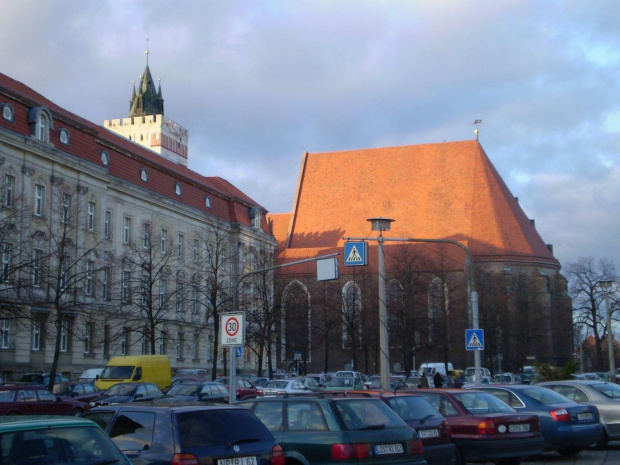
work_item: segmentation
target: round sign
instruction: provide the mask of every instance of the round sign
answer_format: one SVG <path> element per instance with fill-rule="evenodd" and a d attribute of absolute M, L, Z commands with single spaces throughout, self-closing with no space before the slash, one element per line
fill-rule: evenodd
<path fill-rule="evenodd" d="M 229 337 L 233 337 L 236 336 L 239 331 L 240 327 L 239 320 L 235 317 L 231 317 L 225 321 L 225 329 L 226 333 Z"/>

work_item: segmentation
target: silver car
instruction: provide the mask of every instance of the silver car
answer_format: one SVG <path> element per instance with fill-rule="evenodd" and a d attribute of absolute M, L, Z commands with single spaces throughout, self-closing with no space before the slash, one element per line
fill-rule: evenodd
<path fill-rule="evenodd" d="M 605 447 L 609 441 L 620 440 L 620 385 L 599 380 L 594 381 L 590 380 L 568 380 L 566 381 L 550 381 L 537 384 L 553 390 L 575 402 L 591 404 L 598 408 L 600 415 L 600 420 L 604 427 L 605 433 L 603 439 L 596 445 L 599 447 Z"/>

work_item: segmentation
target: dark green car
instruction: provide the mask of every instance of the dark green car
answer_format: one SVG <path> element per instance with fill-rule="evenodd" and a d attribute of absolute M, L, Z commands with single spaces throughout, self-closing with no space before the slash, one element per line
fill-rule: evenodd
<path fill-rule="evenodd" d="M 395 413 L 379 399 L 359 396 L 333 393 L 258 398 L 236 404 L 249 408 L 268 428 L 284 450 L 287 464 L 319 465 L 324 464 L 397 464 L 426 465 L 422 452 L 422 444 L 416 432 L 412 429 Z"/>

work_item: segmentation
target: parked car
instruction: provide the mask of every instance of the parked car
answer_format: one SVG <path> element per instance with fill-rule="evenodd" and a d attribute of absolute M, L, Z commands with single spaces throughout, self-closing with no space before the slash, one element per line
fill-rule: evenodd
<path fill-rule="evenodd" d="M 452 438 L 457 450 L 457 465 L 462 465 L 466 462 L 495 462 L 496 464 L 515 465 L 519 463 L 522 457 L 541 454 L 544 447 L 544 440 L 541 435 L 539 419 L 536 415 L 517 412 L 495 397 L 483 391 L 455 389 L 422 389 L 418 392 L 426 399 L 444 416 L 452 431 Z"/>
<path fill-rule="evenodd" d="M 310 377 L 316 379 L 316 380 L 320 387 L 324 387 L 332 378 L 332 376 L 326 373 L 311 373 L 306 375 L 306 377 Z"/>
<path fill-rule="evenodd" d="M 96 407 L 113 404 L 149 401 L 153 401 L 161 398 L 164 394 L 155 383 L 118 383 L 109 388 L 94 399 L 89 403 L 90 407 Z"/>
<path fill-rule="evenodd" d="M 390 391 L 401 389 L 409 389 L 403 378 L 401 377 L 390 376 Z M 369 380 L 370 382 L 366 385 L 367 389 L 381 389 L 381 376 L 371 376 Z"/>
<path fill-rule="evenodd" d="M 93 384 L 100 376 L 103 370 L 103 368 L 90 368 L 83 371 L 78 380 L 78 382 L 87 382 Z"/>
<path fill-rule="evenodd" d="M 360 463 L 426 465 L 422 453 L 422 444 L 416 432 L 412 429 L 385 404 L 381 400 L 359 396 L 351 397 L 339 393 L 331 395 L 322 393 L 313 395 L 272 397 L 266 397 L 240 402 L 239 405 L 249 408 L 267 426 L 283 449 L 288 463 L 323 463 L 356 464 Z"/>
<path fill-rule="evenodd" d="M 603 437 L 604 431 L 597 408 L 593 406 L 576 403 L 548 388 L 535 385 L 497 385 L 493 386 L 482 386 L 478 388 L 494 395 L 519 412 L 537 414 L 540 420 L 541 432 L 545 440 L 545 450 L 556 450 L 561 456 L 574 456 L 586 447 L 599 443 Z"/>
<path fill-rule="evenodd" d="M 102 392 L 95 386 L 91 383 L 87 382 L 70 382 L 66 383 L 62 383 L 54 385 L 53 393 L 62 398 L 69 398 L 87 403 L 99 396 Z"/>
<path fill-rule="evenodd" d="M 315 392 L 324 390 L 324 388 L 320 386 L 316 379 L 312 377 L 306 376 L 304 377 L 300 377 L 299 380 L 303 385 L 305 388 L 311 391 Z"/>
<path fill-rule="evenodd" d="M 537 380 L 538 374 L 536 368 L 533 366 L 524 366 L 521 376 L 524 385 L 525 384 L 535 384 L 536 380 Z"/>
<path fill-rule="evenodd" d="M 259 396 L 263 395 L 263 390 L 258 388 L 248 380 L 243 378 L 235 378 L 236 386 L 236 400 L 240 400 L 251 397 Z M 227 377 L 219 377 L 215 381 L 225 385 L 227 389 L 231 388 L 229 387 L 230 379 Z"/>
<path fill-rule="evenodd" d="M 361 390 L 365 389 L 365 386 L 361 380 L 357 378 L 352 377 L 338 376 L 334 376 L 331 381 L 326 384 L 325 387 L 326 391 L 338 391 L 357 390 Z"/>
<path fill-rule="evenodd" d="M 615 441 L 620 439 L 620 386 L 614 383 L 599 381 L 572 380 L 568 381 L 554 381 L 544 382 L 537 385 L 551 389 L 569 399 L 582 404 L 588 404 L 596 406 L 599 412 L 600 420 L 604 427 L 604 434 L 597 446 L 602 448 L 607 446 L 610 440 Z"/>
<path fill-rule="evenodd" d="M 103 431 L 94 422 L 79 418 L 57 417 L 59 418 L 42 417 L 38 418 L 14 416 L 0 417 L 0 442 L 2 446 L 2 463 L 18 465 L 43 464 L 101 464 L 132 465 L 129 460 Z"/>
<path fill-rule="evenodd" d="M 394 393 L 375 391 L 368 391 L 363 394 L 379 398 L 400 416 L 411 428 L 415 429 L 422 442 L 424 458 L 429 465 L 453 465 L 457 463 L 457 452 L 452 440 L 452 433 L 451 428 L 445 418 L 423 397 L 417 394 L 402 391 Z"/>
<path fill-rule="evenodd" d="M 298 378 L 291 379 L 273 380 L 268 383 L 262 388 L 262 392 L 266 395 L 275 395 L 301 393 L 308 393 L 312 391 L 303 384 L 302 380 Z"/>
<path fill-rule="evenodd" d="M 192 381 L 178 384 L 171 388 L 166 395 L 156 400 L 157 405 L 184 402 L 199 402 L 197 401 L 211 402 L 228 403 L 229 399 L 229 392 L 227 387 L 218 382 L 209 382 Z"/>
<path fill-rule="evenodd" d="M 50 373 L 27 373 L 22 375 L 16 384 L 28 384 L 39 385 L 47 387 L 49 383 L 50 377 Z M 57 373 L 55 376 L 55 384 L 58 383 L 69 382 L 70 380 L 66 376 Z"/>
<path fill-rule="evenodd" d="M 499 384 L 521 384 L 521 378 L 514 374 L 512 373 L 506 372 L 504 373 L 498 374 L 493 377 L 493 382 Z"/>
<path fill-rule="evenodd" d="M 276 442 L 272 433 L 247 409 L 226 405 L 152 406 L 145 404 L 118 404 L 92 409 L 85 417 L 97 423 L 113 440 L 120 449 L 136 464 L 144 465 L 157 464 L 200 464 L 277 465 L 285 465 L 283 450 Z"/>
<path fill-rule="evenodd" d="M 0 415 L 13 415 L 17 414 L 30 415 L 73 415 L 77 416 L 88 409 L 89 405 L 83 402 L 71 399 L 62 399 L 50 392 L 42 386 L 30 385 L 6 385 L 0 387 Z"/>

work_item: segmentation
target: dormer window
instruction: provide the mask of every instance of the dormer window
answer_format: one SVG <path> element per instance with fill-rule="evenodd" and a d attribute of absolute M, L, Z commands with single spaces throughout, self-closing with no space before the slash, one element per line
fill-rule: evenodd
<path fill-rule="evenodd" d="M 251 222 L 251 226 L 256 229 L 260 229 L 261 227 L 261 210 L 257 207 L 251 207 L 249 213 L 250 218 Z"/>
<path fill-rule="evenodd" d="M 31 109 L 28 114 L 28 121 L 31 127 L 32 135 L 42 142 L 49 142 L 49 134 L 53 127 L 53 121 L 51 113 L 47 108 L 39 106 L 41 107 L 35 107 Z"/>
<path fill-rule="evenodd" d="M 175 183 L 175 191 L 176 195 L 180 196 L 182 192 L 180 183 Z"/>
<path fill-rule="evenodd" d="M 104 166 L 108 167 L 109 165 L 109 157 L 108 153 L 104 150 L 102 150 L 100 154 L 100 158 L 103 165 Z"/>
<path fill-rule="evenodd" d="M 140 178 L 143 182 L 147 182 L 148 180 L 148 174 L 146 169 L 144 168 L 140 168 Z"/>
<path fill-rule="evenodd" d="M 61 143 L 65 145 L 69 145 L 70 137 L 68 130 L 64 128 L 61 128 L 59 131 L 59 139 Z"/>
<path fill-rule="evenodd" d="M 12 106 L 8 103 L 4 103 L 1 105 L 2 109 L 2 118 L 6 120 L 12 122 L 14 121 L 14 110 Z"/>
<path fill-rule="evenodd" d="M 205 204 L 207 208 L 210 208 L 211 206 L 211 201 L 210 196 L 206 195 L 208 196 L 205 196 Z"/>

